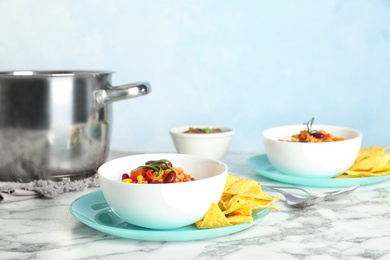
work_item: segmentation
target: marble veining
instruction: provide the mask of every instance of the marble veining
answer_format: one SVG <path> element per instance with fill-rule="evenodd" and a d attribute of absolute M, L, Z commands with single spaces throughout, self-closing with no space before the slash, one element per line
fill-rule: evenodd
<path fill-rule="evenodd" d="M 80 196 L 97 190 L 100 188 L 89 188 L 83 191 L 64 193 L 54 199 L 34 199 L 0 205 L 0 259 L 241 259 L 361 259 L 390 259 L 390 181 L 361 187 L 351 194 L 304 209 L 291 208 L 285 205 L 283 199 L 276 204 L 281 212 L 272 212 L 256 225 L 239 233 L 213 239 L 183 242 L 152 242 L 120 238 L 103 233 L 86 226 L 73 217 L 69 211 L 70 204 Z M 254 154 L 230 153 L 224 159 L 232 173 L 270 184 L 274 183 L 269 180 L 262 179 L 245 164 L 245 160 Z"/>

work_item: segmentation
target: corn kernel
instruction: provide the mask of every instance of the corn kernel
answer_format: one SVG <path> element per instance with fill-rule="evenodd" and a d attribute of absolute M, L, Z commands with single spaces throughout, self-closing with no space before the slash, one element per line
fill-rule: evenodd
<path fill-rule="evenodd" d="M 132 179 L 128 178 L 124 179 L 123 178 L 123 182 L 128 183 L 132 183 L 133 182 Z"/>
<path fill-rule="evenodd" d="M 140 182 L 142 182 L 144 179 L 142 175 L 138 175 L 137 177 L 137 181 Z"/>

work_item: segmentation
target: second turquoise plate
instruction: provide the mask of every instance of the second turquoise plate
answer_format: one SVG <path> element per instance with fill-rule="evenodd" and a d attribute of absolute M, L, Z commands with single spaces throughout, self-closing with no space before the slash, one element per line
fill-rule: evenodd
<path fill-rule="evenodd" d="M 390 174 L 374 177 L 348 178 L 312 178 L 289 175 L 284 174 L 278 171 L 272 166 L 267 157 L 266 154 L 262 154 L 251 157 L 246 161 L 249 167 L 260 175 L 269 179 L 274 180 L 280 182 L 303 186 L 318 187 L 327 187 L 331 188 L 340 187 L 348 187 L 353 186 L 359 184 L 363 186 L 368 185 L 379 183 L 390 179 Z"/>

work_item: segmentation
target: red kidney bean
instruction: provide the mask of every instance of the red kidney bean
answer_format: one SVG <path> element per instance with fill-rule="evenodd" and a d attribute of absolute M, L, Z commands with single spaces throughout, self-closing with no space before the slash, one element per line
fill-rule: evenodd
<path fill-rule="evenodd" d="M 325 135 L 321 132 L 313 132 L 311 135 L 316 138 L 323 138 L 324 136 Z"/>
<path fill-rule="evenodd" d="M 123 173 L 122 176 L 122 180 L 127 179 L 131 178 L 130 177 L 129 174 L 125 173 Z"/>
<path fill-rule="evenodd" d="M 155 160 L 152 160 L 145 162 L 145 165 L 149 165 L 155 162 Z"/>
<path fill-rule="evenodd" d="M 175 171 L 171 171 L 171 173 L 170 171 L 166 177 L 165 176 L 164 183 L 173 183 L 176 179 L 176 173 Z"/>

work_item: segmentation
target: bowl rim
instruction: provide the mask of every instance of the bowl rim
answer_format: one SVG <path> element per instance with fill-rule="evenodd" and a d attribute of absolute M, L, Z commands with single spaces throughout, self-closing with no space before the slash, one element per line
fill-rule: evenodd
<path fill-rule="evenodd" d="M 174 127 L 169 130 L 170 134 L 174 136 L 179 136 L 197 138 L 206 138 L 204 137 L 210 138 L 215 137 L 230 136 L 234 135 L 235 131 L 231 128 L 211 125 L 189 125 L 187 126 L 180 126 Z M 216 133 L 204 134 L 200 134 L 184 133 L 185 130 L 189 129 L 189 127 L 204 128 L 218 128 L 222 129 L 222 132 Z"/>
<path fill-rule="evenodd" d="M 309 145 L 319 144 L 326 145 L 339 143 L 343 143 L 355 140 L 363 137 L 363 133 L 362 132 L 358 130 L 353 128 L 335 125 L 330 125 L 316 124 L 312 126 L 314 127 L 320 128 L 323 130 L 327 130 L 323 128 L 337 128 L 337 129 L 350 131 L 356 134 L 356 136 L 351 138 L 346 139 L 342 141 L 336 142 L 321 142 L 317 143 L 307 142 L 309 143 L 301 142 L 283 142 L 273 138 L 268 137 L 266 134 L 267 133 L 277 129 L 288 128 L 297 128 L 302 127 L 302 129 L 306 126 L 302 125 L 287 125 L 274 127 L 266 129 L 262 132 L 262 136 L 263 138 L 273 142 L 284 143 L 292 145 L 302 145 L 300 144 Z"/>
<path fill-rule="evenodd" d="M 172 153 L 146 153 L 144 154 L 138 154 L 120 157 L 106 162 L 99 167 L 97 171 L 99 178 L 103 178 L 108 181 L 115 183 L 119 185 L 124 185 L 144 187 L 154 187 L 164 185 L 165 188 L 167 184 L 168 185 L 193 185 L 196 183 L 207 181 L 211 179 L 220 177 L 222 175 L 227 175 L 228 171 L 228 166 L 221 161 L 204 157 L 193 155 L 188 154 Z M 146 184 L 130 183 L 126 183 L 119 180 L 114 180 L 105 176 L 101 172 L 101 168 L 109 167 L 107 165 L 111 163 L 115 163 L 115 161 L 130 159 L 130 157 L 147 156 L 166 156 L 166 155 L 170 156 L 191 157 L 217 163 L 219 165 L 221 165 L 225 168 L 222 172 L 210 177 L 205 178 L 201 179 L 195 179 L 195 181 L 187 182 L 168 183 L 164 183 L 153 185 Z M 129 172 L 131 170 L 129 166 Z"/>

